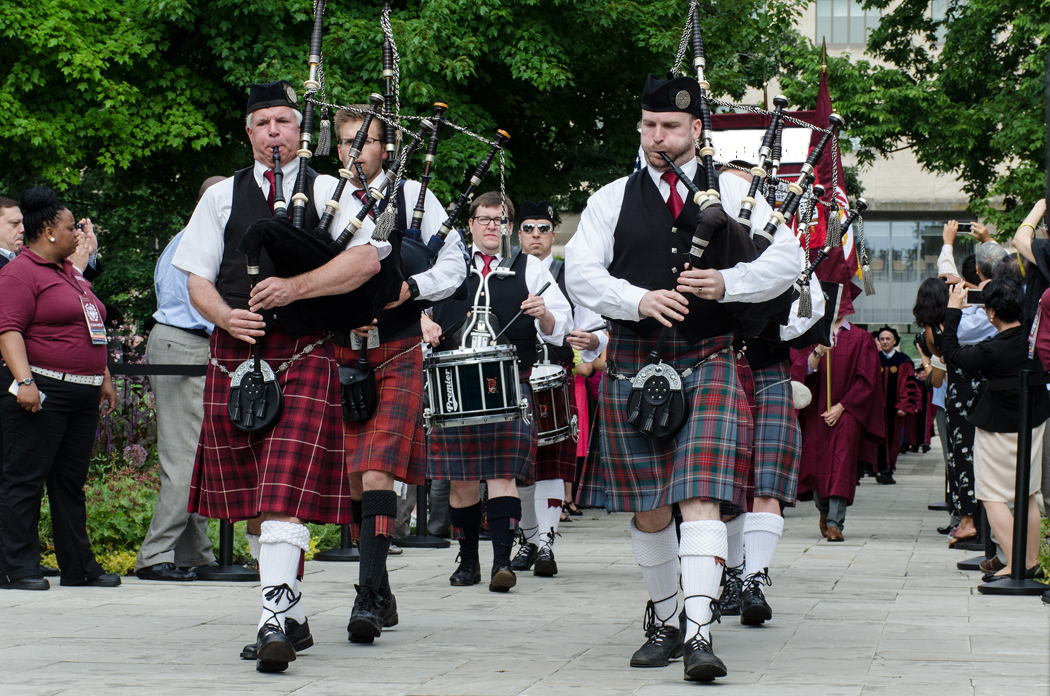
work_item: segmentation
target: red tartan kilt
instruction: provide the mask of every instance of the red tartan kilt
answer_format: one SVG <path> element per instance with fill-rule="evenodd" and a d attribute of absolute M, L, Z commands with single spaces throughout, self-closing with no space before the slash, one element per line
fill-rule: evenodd
<path fill-rule="evenodd" d="M 342 420 L 343 426 L 347 472 L 354 473 L 370 470 L 383 471 L 408 484 L 424 483 L 426 471 L 426 453 L 423 420 L 424 397 L 423 358 L 419 337 L 411 337 L 382 345 L 367 352 L 373 369 L 407 350 L 410 352 L 395 358 L 376 373 L 379 402 L 376 412 L 369 421 L 355 422 Z M 335 346 L 338 365 L 356 364 L 360 352 L 344 346 Z"/>
<path fill-rule="evenodd" d="M 188 510 L 213 519 L 241 520 L 253 518 L 265 512 L 289 515 L 314 523 L 339 524 L 351 522 L 350 494 L 345 468 L 337 371 L 332 344 L 326 341 L 277 376 L 285 408 L 275 428 L 264 434 L 249 434 L 235 428 L 226 413 L 231 378 L 209 363 L 204 394 L 204 419 L 193 474 Z M 318 334 L 292 339 L 277 324 L 261 342 L 261 356 L 274 370 L 306 346 L 322 338 Z M 251 356 L 251 346 L 234 338 L 221 329 L 212 333 L 210 353 L 230 372 Z"/>

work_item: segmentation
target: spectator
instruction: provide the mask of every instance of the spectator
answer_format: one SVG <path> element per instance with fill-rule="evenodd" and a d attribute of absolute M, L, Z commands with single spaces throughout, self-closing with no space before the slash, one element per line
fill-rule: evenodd
<path fill-rule="evenodd" d="M 1019 390 L 983 391 L 967 417 L 976 426 L 975 451 L 976 496 L 983 504 L 991 526 L 1007 557 L 1007 566 L 995 575 L 1001 577 L 1010 574 L 1011 545 L 1014 520 L 1007 504 L 1014 502 L 1019 420 Z M 986 315 L 999 333 L 992 338 L 972 346 L 960 346 L 957 331 L 965 305 L 966 289 L 958 285 L 952 292 L 946 314 L 942 348 L 947 365 L 975 372 L 981 379 L 992 380 L 1016 377 L 1021 370 L 1039 371 L 1038 363 L 1029 357 L 1027 332 L 1022 324 L 1024 295 L 1021 286 L 1011 278 L 1001 278 L 988 283 L 983 290 Z M 1035 577 L 1038 569 L 1038 552 L 1041 539 L 1039 510 L 1034 495 L 1040 489 L 1043 433 L 1050 410 L 1050 397 L 1045 389 L 1035 389 L 1032 412 L 1032 466 L 1028 489 L 1030 497 L 1028 521 L 1028 544 L 1026 551 L 1026 577 Z"/>
<path fill-rule="evenodd" d="M 23 245 L 23 235 L 24 229 L 22 215 L 17 202 L 11 198 L 0 197 L 0 268 L 2 268 L 18 254 Z"/>
<path fill-rule="evenodd" d="M 1046 212 L 1046 199 L 1037 202 L 1016 231 L 1012 241 L 1013 246 L 1023 258 L 1029 262 L 1030 271 L 1025 277 L 1024 323 L 1029 324 L 1034 319 L 1041 296 L 1050 286 L 1050 239 L 1036 237 L 1036 228 L 1040 223 Z"/>
<path fill-rule="evenodd" d="M 48 188 L 36 187 L 24 193 L 20 206 L 25 219 L 26 249 L 0 273 L 0 349 L 6 364 L 0 370 L 0 380 L 16 391 L 16 396 L 5 390 L 0 398 L 5 448 L 5 465 L 0 481 L 0 512 L 7 577 L 4 589 L 47 590 L 50 583 L 41 575 L 37 517 L 45 481 L 47 486 L 62 585 L 118 586 L 120 577 L 104 573 L 92 554 L 87 534 L 84 486 L 99 416 L 99 406 L 108 401 L 107 415 L 115 409 L 116 397 L 108 370 L 103 305 L 93 294 L 90 285 L 66 258 L 75 251 L 79 240 L 72 215 Z M 45 393 L 49 400 L 42 410 Z"/>

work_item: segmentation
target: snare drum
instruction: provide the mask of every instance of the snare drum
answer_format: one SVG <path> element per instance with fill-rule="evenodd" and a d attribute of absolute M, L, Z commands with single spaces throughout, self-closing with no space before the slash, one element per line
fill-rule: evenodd
<path fill-rule="evenodd" d="M 578 437 L 577 417 L 571 413 L 573 394 L 571 382 L 565 369 L 559 365 L 547 364 L 538 364 L 533 367 L 530 379 L 533 403 L 533 415 L 537 422 L 538 436 L 538 447 L 561 442 L 571 437 L 575 442 Z"/>
<path fill-rule="evenodd" d="M 503 422 L 527 417 L 528 401 L 522 398 L 516 349 L 510 344 L 473 349 L 460 349 L 427 354 L 424 358 L 424 371 L 427 379 L 426 392 L 427 405 L 424 411 L 424 423 L 428 433 L 431 428 L 459 427 Z"/>

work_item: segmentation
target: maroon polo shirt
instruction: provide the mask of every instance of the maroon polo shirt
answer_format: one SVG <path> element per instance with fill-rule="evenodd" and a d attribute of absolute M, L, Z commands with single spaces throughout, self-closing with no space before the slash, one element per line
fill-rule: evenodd
<path fill-rule="evenodd" d="M 79 375 L 99 375 L 104 373 L 107 363 L 107 346 L 92 344 L 82 303 L 81 296 L 95 304 L 104 320 L 105 308 L 92 292 L 91 284 L 66 260 L 62 271 L 27 248 L 0 270 L 0 333 L 13 330 L 22 333 L 30 366 Z"/>

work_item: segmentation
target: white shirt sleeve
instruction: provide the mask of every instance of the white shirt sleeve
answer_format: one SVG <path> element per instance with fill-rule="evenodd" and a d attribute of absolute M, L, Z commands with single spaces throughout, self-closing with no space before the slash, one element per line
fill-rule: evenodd
<path fill-rule="evenodd" d="M 618 320 L 636 321 L 640 319 L 638 305 L 647 290 L 614 277 L 607 271 L 614 254 L 614 235 L 627 181 L 624 177 L 604 187 L 591 196 L 583 213 L 576 232 L 566 246 L 566 285 L 570 295 L 575 302 L 603 316 Z"/>
<path fill-rule="evenodd" d="M 779 225 L 774 236 L 774 242 L 755 260 L 749 263 L 738 263 L 733 268 L 721 270 L 726 290 L 721 302 L 764 302 L 778 297 L 794 283 L 804 268 L 804 254 L 796 238 L 787 226 Z M 738 215 L 741 201 L 748 191 L 748 182 L 733 174 L 724 173 L 718 178 L 723 208 L 730 217 L 734 218 Z M 764 198 L 758 195 L 751 218 L 759 229 L 764 226 L 773 212 Z"/>
<path fill-rule="evenodd" d="M 954 250 L 952 245 L 944 244 L 937 259 L 937 269 L 938 275 L 942 275 L 949 274 L 957 277 L 961 277 L 957 268 L 954 257 Z"/>
<path fill-rule="evenodd" d="M 353 186 L 349 183 L 345 186 L 339 201 L 339 208 L 336 212 L 328 230 L 333 241 L 337 239 L 348 225 L 351 218 L 355 217 L 363 205 L 353 195 Z M 369 243 L 377 249 L 380 260 L 384 259 L 391 253 L 392 247 L 389 242 L 373 240 L 372 235 L 375 229 L 375 223 L 370 217 L 366 217 L 361 228 L 357 230 L 346 247 L 346 250 Z M 327 203 L 332 197 L 338 185 L 338 179 L 327 175 L 319 175 L 315 180 L 313 201 L 319 216 L 324 214 Z"/>
<path fill-rule="evenodd" d="M 436 302 L 451 297 L 462 284 L 466 277 L 467 269 L 465 261 L 467 252 L 461 234 L 453 229 L 446 238 L 432 267 L 426 271 L 412 276 L 420 292 L 420 298 Z M 434 194 L 428 190 L 426 195 L 421 230 L 422 241 L 426 244 L 437 233 L 446 216 L 440 202 Z M 409 208 L 406 212 L 406 219 L 411 220 L 414 206 L 419 194 L 421 183 L 414 181 L 406 181 L 404 188 L 406 204 Z"/>
<path fill-rule="evenodd" d="M 233 192 L 233 178 L 231 177 L 209 188 L 198 203 L 185 229 L 184 234 L 171 264 L 184 273 L 196 275 L 214 283 L 218 276 L 224 249 L 224 232 L 231 213 Z"/>
<path fill-rule="evenodd" d="M 581 305 L 576 305 L 574 309 L 574 330 L 587 331 L 605 324 L 605 320 L 594 312 Z M 608 331 L 602 329 L 592 332 L 598 337 L 599 345 L 594 351 L 586 350 L 581 350 L 581 358 L 583 362 L 591 362 L 601 355 L 609 341 Z"/>
<path fill-rule="evenodd" d="M 545 267 L 542 261 L 533 256 L 528 256 L 526 264 L 526 284 L 530 293 L 534 295 L 547 283 L 551 283 L 542 296 L 546 309 L 552 313 L 555 321 L 553 331 L 549 334 L 544 334 L 541 329 L 539 319 L 534 319 L 537 335 L 545 342 L 560 347 L 572 324 L 572 313 L 571 306 L 561 291 L 554 277 Z"/>
<path fill-rule="evenodd" d="M 822 320 L 827 309 L 824 294 L 817 277 L 813 275 L 810 279 L 809 290 L 812 301 L 812 314 L 810 318 L 802 318 L 798 316 L 799 298 L 793 302 L 789 311 L 788 324 L 780 326 L 780 337 L 782 341 L 789 341 L 802 335 L 808 330 Z"/>

